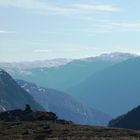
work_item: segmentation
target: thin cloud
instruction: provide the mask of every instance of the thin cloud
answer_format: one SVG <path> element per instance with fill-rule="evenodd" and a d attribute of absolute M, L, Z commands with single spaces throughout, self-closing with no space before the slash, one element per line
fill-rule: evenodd
<path fill-rule="evenodd" d="M 3 30 L 0 30 L 0 34 L 11 34 L 12 32 L 12 34 L 17 32 L 13 31 Z"/>
<path fill-rule="evenodd" d="M 51 4 L 47 2 L 42 2 L 38 0 L 11 0 L 3 0 L 5 1 L 0 1 L 0 5 L 3 6 L 9 7 L 10 6 L 18 8 L 26 9 L 31 10 L 37 11 L 41 13 L 47 14 L 62 15 L 71 15 L 83 13 L 87 14 L 85 13 L 89 12 L 87 13 L 100 12 L 116 12 L 121 10 L 121 9 L 115 6 L 104 4 L 79 4 L 63 5 L 58 5 L 58 3 L 52 4 Z"/>
<path fill-rule="evenodd" d="M 76 29 L 67 29 L 63 31 L 56 31 L 48 32 L 48 34 L 57 35 L 73 35 L 74 32 L 76 34 L 81 33 L 86 33 L 88 35 L 93 35 L 106 33 L 119 32 L 140 32 L 140 21 L 130 22 L 121 21 L 119 22 L 113 22 L 109 20 L 107 20 L 105 21 L 97 22 L 91 25 L 91 27 Z"/>
<path fill-rule="evenodd" d="M 116 12 L 121 10 L 121 9 L 111 5 L 98 5 L 90 4 L 92 5 L 86 4 L 75 4 L 77 5 L 73 5 L 78 9 L 84 11 L 89 11 L 90 12 L 92 11 L 95 12 L 93 11 L 98 12 Z"/>
<path fill-rule="evenodd" d="M 114 23 L 114 25 L 119 26 L 126 28 L 140 28 L 140 22 L 128 23 L 124 23 L 126 22 L 122 23 Z"/>
<path fill-rule="evenodd" d="M 37 49 L 39 50 L 34 50 L 35 53 L 48 53 L 50 51 L 46 49 Z"/>
<path fill-rule="evenodd" d="M 113 23 L 113 25 L 120 29 L 122 31 L 140 31 L 140 21 L 135 21 L 137 22 L 127 22 L 117 23 Z"/>
<path fill-rule="evenodd" d="M 127 22 L 125 21 L 115 22 L 107 21 L 105 22 L 98 22 L 92 25 L 92 28 L 86 29 L 81 29 L 81 31 L 89 33 L 104 33 L 119 32 L 140 32 L 140 21 Z"/>
<path fill-rule="evenodd" d="M 93 28 L 89 28 L 91 29 L 84 29 L 80 31 L 91 34 L 100 33 L 108 33 L 112 32 L 112 30 L 107 28 L 95 28 L 97 29 Z"/>

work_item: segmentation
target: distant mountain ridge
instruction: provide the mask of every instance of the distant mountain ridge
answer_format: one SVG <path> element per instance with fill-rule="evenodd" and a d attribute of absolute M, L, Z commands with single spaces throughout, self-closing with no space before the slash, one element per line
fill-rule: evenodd
<path fill-rule="evenodd" d="M 0 70 L 0 111 L 4 111 L 9 110 L 20 108 L 23 109 L 26 104 L 30 104 L 34 110 L 44 110 L 44 108 L 35 101 L 32 96 L 19 86 L 15 81 L 8 73 L 1 69 Z"/>
<path fill-rule="evenodd" d="M 136 56 L 138 55 L 128 53 L 114 52 L 112 53 L 104 53 L 98 56 L 82 58 L 80 59 L 73 59 L 63 58 L 59 58 L 43 60 L 30 61 L 20 62 L 0 62 L 0 67 L 3 68 L 12 68 L 25 69 L 42 68 L 48 68 L 62 66 L 69 63 L 73 61 L 92 61 L 96 60 L 111 61 L 123 61 Z"/>
<path fill-rule="evenodd" d="M 76 100 L 72 97 L 63 92 L 62 92 L 52 89 L 40 87 L 36 85 L 25 81 L 19 80 L 17 80 L 17 83 L 23 88 L 31 94 L 38 103 L 39 103 L 48 111 L 56 113 L 59 117 L 59 118 L 73 121 L 74 122 L 80 124 L 99 125 L 103 125 L 103 126 L 107 125 L 109 120 L 110 120 L 110 116 L 104 113 L 97 110 L 91 108 L 83 104 Z"/>
<path fill-rule="evenodd" d="M 82 60 L 86 60 L 89 61 L 98 60 L 109 61 L 116 62 L 114 61 L 119 62 L 124 61 L 131 58 L 133 58 L 139 56 L 134 54 L 128 53 L 117 52 L 114 52 L 110 53 L 104 53 L 98 56 L 86 58 Z"/>
<path fill-rule="evenodd" d="M 68 63 L 72 61 L 72 59 L 60 58 L 56 58 L 58 59 L 43 60 L 24 62 L 0 62 L 0 67 L 5 68 L 11 68 L 26 69 L 38 68 L 42 68 L 46 67 L 48 68 L 52 67 L 56 67 L 67 64 Z"/>
<path fill-rule="evenodd" d="M 70 88 L 84 81 L 92 75 L 97 72 L 105 69 L 120 62 L 137 56 L 127 53 L 119 53 L 115 52 L 117 53 L 104 54 L 100 56 L 96 57 L 85 58 L 83 59 L 74 60 L 64 65 L 58 66 L 60 67 L 56 67 L 46 68 L 48 67 L 40 68 L 41 67 L 35 68 L 24 69 L 12 68 L 4 68 L 16 79 L 20 79 L 31 82 L 35 83 L 38 85 L 45 87 L 49 87 L 55 89 L 61 90 L 62 91 L 69 92 L 69 88 Z"/>

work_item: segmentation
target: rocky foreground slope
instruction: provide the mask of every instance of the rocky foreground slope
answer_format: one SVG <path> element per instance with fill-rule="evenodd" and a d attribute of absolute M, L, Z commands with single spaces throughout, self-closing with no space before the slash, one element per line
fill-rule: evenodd
<path fill-rule="evenodd" d="M 133 131 L 122 129 L 105 128 L 99 127 L 95 127 L 83 126 L 71 124 L 66 124 L 54 123 L 51 121 L 37 121 L 33 122 L 0 122 L 0 136 L 1 140 L 140 140 L 140 132 Z"/>
<path fill-rule="evenodd" d="M 56 115 L 54 113 L 44 112 L 33 112 L 28 105 L 25 110 L 17 110 L 0 113 L 0 139 L 3 140 L 140 140 L 140 133 L 139 131 L 135 131 L 124 129 L 119 129 L 103 127 L 94 127 L 88 126 L 76 125 L 71 122 L 63 120 L 58 120 Z"/>

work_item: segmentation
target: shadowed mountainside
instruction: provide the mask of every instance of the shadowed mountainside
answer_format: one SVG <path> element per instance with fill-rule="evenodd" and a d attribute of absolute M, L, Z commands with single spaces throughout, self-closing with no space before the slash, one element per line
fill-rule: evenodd
<path fill-rule="evenodd" d="M 124 128 L 132 129 L 136 130 L 140 130 L 140 106 L 137 107 L 125 114 L 120 116 L 115 119 L 114 119 L 109 122 L 109 126 L 113 127 Z"/>
<path fill-rule="evenodd" d="M 0 69 L 0 111 L 4 111 L 13 109 L 22 108 L 20 109 L 24 108 L 25 104 L 30 104 L 31 107 L 36 110 L 44 110 L 42 106 L 37 103 L 31 95 L 18 85 L 14 79 L 6 72 L 4 70 Z"/>

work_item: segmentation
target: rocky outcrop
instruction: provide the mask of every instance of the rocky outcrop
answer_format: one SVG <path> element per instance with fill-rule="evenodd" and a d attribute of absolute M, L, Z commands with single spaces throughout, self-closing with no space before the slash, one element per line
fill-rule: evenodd
<path fill-rule="evenodd" d="M 3 121 L 10 122 L 25 121 L 51 121 L 63 124 L 68 123 L 72 123 L 72 122 L 64 120 L 62 120 L 58 119 L 58 118 L 55 113 L 51 112 L 35 111 L 33 111 L 29 105 L 26 105 L 25 110 L 18 109 L 10 111 L 8 111 L 0 113 L 0 120 Z"/>

